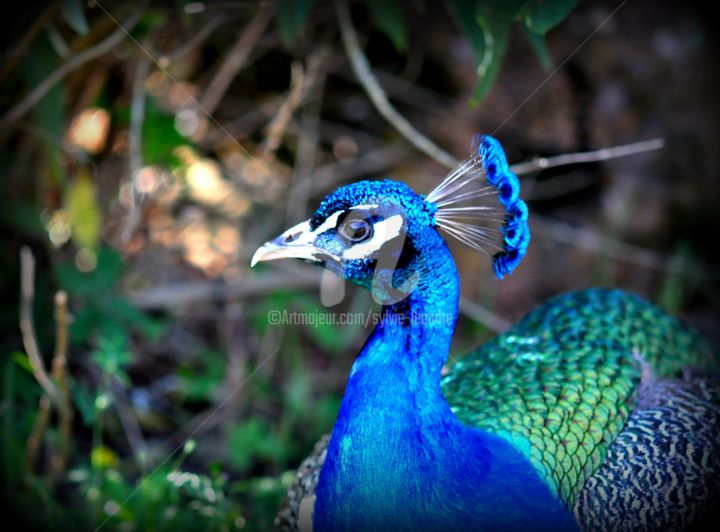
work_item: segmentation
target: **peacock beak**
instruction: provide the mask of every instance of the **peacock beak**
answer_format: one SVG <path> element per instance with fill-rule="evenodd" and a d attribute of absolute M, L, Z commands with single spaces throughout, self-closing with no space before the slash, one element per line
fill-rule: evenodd
<path fill-rule="evenodd" d="M 296 225 L 289 229 L 279 236 L 272 240 L 267 242 L 256 250 L 251 260 L 251 268 L 258 262 L 288 258 L 303 259 L 321 263 L 323 259 L 328 257 L 328 253 L 314 245 L 315 234 L 311 231 L 309 220 Z"/>

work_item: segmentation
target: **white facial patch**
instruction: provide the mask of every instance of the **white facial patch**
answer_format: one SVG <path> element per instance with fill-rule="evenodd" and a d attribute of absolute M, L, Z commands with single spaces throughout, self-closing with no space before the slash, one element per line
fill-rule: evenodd
<path fill-rule="evenodd" d="M 325 221 L 313 231 L 313 235 L 318 235 L 323 233 L 328 230 L 336 228 L 337 221 L 339 217 L 344 211 L 340 210 L 327 217 Z"/>
<path fill-rule="evenodd" d="M 384 220 L 376 222 L 373 227 L 373 237 L 367 241 L 356 244 L 343 253 L 342 257 L 347 260 L 368 258 L 380 249 L 384 244 L 400 235 L 403 227 L 404 220 L 402 216 L 398 214 Z"/>
<path fill-rule="evenodd" d="M 339 210 L 328 216 L 324 222 L 313 231 L 314 235 L 319 235 L 328 230 L 336 228 L 338 218 L 347 211 L 343 210 Z M 349 211 L 370 211 L 378 208 L 378 204 L 367 204 L 365 205 L 360 205 L 352 207 Z"/>

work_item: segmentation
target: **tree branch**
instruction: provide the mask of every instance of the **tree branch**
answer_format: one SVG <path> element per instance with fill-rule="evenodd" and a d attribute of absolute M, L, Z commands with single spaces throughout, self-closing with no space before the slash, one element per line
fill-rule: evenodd
<path fill-rule="evenodd" d="M 704 278 L 718 278 L 711 268 L 697 261 L 685 260 L 679 263 L 672 256 L 614 239 L 587 228 L 573 226 L 535 214 L 530 219 L 531 226 L 536 233 L 564 244 L 573 246 L 591 253 L 603 254 L 616 260 L 633 263 L 646 268 Z"/>
<path fill-rule="evenodd" d="M 51 475 L 56 480 L 64 470 L 69 457 L 72 434 L 72 422 L 73 414 L 67 375 L 68 329 L 68 318 L 67 305 L 68 297 L 66 291 L 60 290 L 55 295 L 55 314 L 56 326 L 55 349 L 52 364 L 52 377 L 59 390 L 60 396 L 60 403 L 57 409 L 58 413 L 60 445 L 59 453 L 54 456 L 51 465 Z"/>
<path fill-rule="evenodd" d="M 20 251 L 21 267 L 21 290 L 20 313 L 20 327 L 26 352 L 35 377 L 38 382 L 54 404 L 59 405 L 61 401 L 60 393 L 48 374 L 38 346 L 33 317 L 34 286 L 35 270 L 35 259 L 29 247 L 24 246 Z"/>
<path fill-rule="evenodd" d="M 327 51 L 322 47 L 313 52 L 308 59 L 305 70 L 299 62 L 293 61 L 291 68 L 291 85 L 286 98 L 267 128 L 266 138 L 262 146 L 263 155 L 274 153 L 278 148 L 293 115 L 303 102 L 315 83 L 327 55 Z"/>
<path fill-rule="evenodd" d="M 511 322 L 503 318 L 486 308 L 462 296 L 460 302 L 460 311 L 467 317 L 475 321 L 484 325 L 495 332 L 502 332 L 510 328 Z"/>
<path fill-rule="evenodd" d="M 664 139 L 660 138 L 617 146 L 591 151 L 566 154 L 550 157 L 539 157 L 527 162 L 517 163 L 510 166 L 510 170 L 517 175 L 524 175 L 538 170 L 567 165 L 582 163 L 603 161 L 640 153 L 662 149 L 665 145 Z"/>
<path fill-rule="evenodd" d="M 27 49 L 32 43 L 38 34 L 43 28 L 47 22 L 55 13 L 60 6 L 58 2 L 51 2 L 34 21 L 28 30 L 23 36 L 18 44 L 14 49 L 7 52 L 3 58 L 4 62 L 0 70 L 0 83 L 4 80 L 7 75 L 15 67 L 17 63 L 22 57 Z"/>
<path fill-rule="evenodd" d="M 150 69 L 150 59 L 143 53 L 138 59 L 133 82 L 131 107 L 130 108 L 130 122 L 128 146 L 129 179 L 130 183 L 129 209 L 122 233 L 122 239 L 126 242 L 130 240 L 135 232 L 140 221 L 140 210 L 142 198 L 138 185 L 139 176 L 142 166 L 142 132 L 145 110 L 145 81 Z"/>
<path fill-rule="evenodd" d="M 107 53 L 120 43 L 136 25 L 144 11 L 146 0 L 143 0 L 119 28 L 104 40 L 73 56 L 60 66 L 41 82 L 16 105 L 0 118 L 0 131 L 5 130 L 30 110 L 60 81 L 72 72 L 90 61 Z"/>
<path fill-rule="evenodd" d="M 36 380 L 45 392 L 39 403 L 38 413 L 27 441 L 27 451 L 28 462 L 31 468 L 37 457 L 45 430 L 49 421 L 52 407 L 55 406 L 59 416 L 61 448 L 59 454 L 53 457 L 51 464 L 52 475 L 56 478 L 64 469 L 69 454 L 72 424 L 72 411 L 66 374 L 68 337 L 67 332 L 67 294 L 62 290 L 55 295 L 56 347 L 52 362 L 53 372 L 52 380 L 48 374 L 38 346 L 33 317 L 35 259 L 29 247 L 23 247 L 20 252 L 21 264 L 21 286 L 20 323 L 25 349 Z"/>
<path fill-rule="evenodd" d="M 237 74 L 245 64 L 255 45 L 267 26 L 275 9 L 271 2 L 261 2 L 255 15 L 248 24 L 226 56 L 224 61 L 209 84 L 199 103 L 200 108 L 208 115 L 212 115 L 214 111 Z"/>
<path fill-rule="evenodd" d="M 357 35 L 353 26 L 346 0 L 335 0 L 336 11 L 346 52 L 351 65 L 358 79 L 367 93 L 371 101 L 381 115 L 390 122 L 393 127 L 415 147 L 448 168 L 454 168 L 459 161 L 418 131 L 393 107 L 372 71 L 367 58 L 359 46 Z"/>
<path fill-rule="evenodd" d="M 165 54 L 157 53 L 152 54 L 155 56 L 159 56 L 158 61 L 158 65 L 162 68 L 168 68 L 174 62 L 184 57 L 203 43 L 205 39 L 213 33 L 227 18 L 223 15 L 218 15 L 211 19 L 202 27 L 185 43 L 174 50 Z"/>

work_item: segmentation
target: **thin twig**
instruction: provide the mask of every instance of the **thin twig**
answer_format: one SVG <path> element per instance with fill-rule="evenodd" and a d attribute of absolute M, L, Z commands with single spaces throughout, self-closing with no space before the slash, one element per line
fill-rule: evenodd
<path fill-rule="evenodd" d="M 204 302 L 224 302 L 258 296 L 275 291 L 289 289 L 319 289 L 321 276 L 319 272 L 298 268 L 289 268 L 287 273 L 266 275 L 227 285 L 220 285 L 209 282 L 185 283 L 170 284 L 153 289 L 147 292 L 131 296 L 133 302 L 138 308 L 176 310 L 181 307 L 195 306 Z M 476 322 L 483 324 L 493 331 L 500 332 L 508 329 L 511 323 L 478 304 L 461 297 L 460 312 Z"/>
<path fill-rule="evenodd" d="M 274 9 L 272 2 L 261 2 L 256 13 L 227 54 L 224 61 L 209 84 L 199 103 L 199 107 L 208 115 L 212 114 L 221 100 L 233 80 L 245 64 L 258 40 L 271 20 Z"/>
<path fill-rule="evenodd" d="M 127 242 L 132 238 L 140 222 L 140 210 L 142 199 L 138 184 L 139 175 L 142 167 L 142 132 L 145 110 L 145 83 L 150 67 L 150 61 L 143 53 L 138 59 L 133 84 L 130 114 L 130 122 L 128 146 L 129 178 L 130 184 L 129 199 L 129 209 L 122 234 L 122 239 Z"/>
<path fill-rule="evenodd" d="M 56 347 L 53 359 L 53 379 L 49 376 L 40 352 L 34 325 L 33 310 L 35 270 L 35 259 L 29 247 L 23 247 L 20 252 L 21 266 L 21 284 L 20 323 L 25 349 L 36 380 L 46 393 L 40 399 L 38 413 L 27 441 L 27 458 L 31 467 L 35 463 L 46 428 L 50 418 L 53 404 L 58 412 L 60 423 L 61 448 L 59 454 L 51 461 L 53 476 L 63 471 L 69 452 L 71 435 L 72 413 L 65 373 L 67 354 L 67 295 L 62 291 L 57 293 L 55 298 L 56 314 Z"/>
<path fill-rule="evenodd" d="M 510 169 L 517 175 L 522 175 L 549 168 L 574 164 L 603 161 L 635 154 L 662 149 L 665 145 L 664 139 L 660 138 L 601 149 L 592 151 L 572 153 L 549 157 L 539 157 L 527 162 L 517 163 L 510 166 Z"/>
<path fill-rule="evenodd" d="M 212 34 L 227 18 L 225 15 L 218 15 L 211 19 L 201 28 L 184 44 L 172 51 L 165 54 L 153 54 L 158 56 L 158 64 L 163 68 L 168 68 L 174 62 L 182 58 L 194 50 L 202 44 L 206 38 Z"/>
<path fill-rule="evenodd" d="M 26 442 L 26 455 L 29 468 L 32 470 L 35 464 L 40 450 L 42 439 L 50 419 L 52 402 L 47 395 L 43 395 L 40 399 L 38 407 L 38 411 L 29 436 Z"/>
<path fill-rule="evenodd" d="M 268 126 L 265 140 L 261 150 L 264 156 L 274 153 L 278 149 L 292 117 L 295 112 L 302 103 L 315 84 L 327 54 L 327 50 L 323 47 L 312 53 L 308 59 L 306 69 L 297 61 L 293 61 L 291 68 L 291 86 L 287 97 Z"/>
<path fill-rule="evenodd" d="M 372 71 L 367 58 L 359 45 L 357 35 L 353 26 L 346 0 L 336 0 L 335 5 L 343 41 L 348 58 L 355 74 L 379 113 L 394 126 L 396 130 L 414 146 L 441 164 L 449 168 L 455 167 L 459 161 L 418 131 L 393 107 Z"/>
<path fill-rule="evenodd" d="M 61 475 L 65 468 L 69 457 L 72 434 L 72 422 L 73 414 L 67 375 L 68 329 L 68 318 L 67 305 L 68 297 L 66 291 L 60 290 L 55 295 L 55 315 L 56 325 L 55 348 L 52 364 L 52 377 L 60 392 L 60 405 L 57 409 L 58 415 L 60 446 L 58 454 L 54 456 L 51 465 L 51 475 L 55 480 Z"/>
<path fill-rule="evenodd" d="M 52 17 L 60 6 L 60 2 L 56 1 L 47 6 L 40 15 L 33 22 L 31 26 L 14 49 L 4 55 L 2 67 L 0 67 L 0 83 L 4 80 L 8 73 L 12 71 L 27 49 L 31 45 L 35 38 L 43 28 L 48 20 Z"/>
<path fill-rule="evenodd" d="M 326 191 L 341 182 L 358 175 L 367 174 L 373 174 L 398 164 L 409 156 L 409 151 L 406 143 L 399 141 L 392 144 L 385 145 L 358 155 L 352 163 L 348 163 L 340 161 L 331 162 L 317 168 L 313 176 L 313 180 L 305 180 L 298 184 L 299 189 L 307 188 L 311 195 Z"/>
<path fill-rule="evenodd" d="M 305 73 L 301 64 L 294 60 L 291 65 L 291 74 L 290 89 L 287 96 L 279 108 L 273 119 L 266 128 L 265 139 L 262 145 L 261 151 L 264 157 L 274 153 L 279 147 L 288 125 L 295 111 L 301 105 L 304 83 Z"/>
<path fill-rule="evenodd" d="M 35 377 L 38 382 L 55 405 L 59 406 L 61 401 L 60 393 L 48 374 L 38 346 L 34 323 L 33 312 L 35 268 L 35 259 L 29 247 L 24 246 L 20 251 L 21 267 L 21 290 L 20 313 L 20 327 L 26 352 Z"/>
<path fill-rule="evenodd" d="M 147 444 L 137 421 L 129 403 L 125 389 L 117 378 L 112 376 L 110 380 L 110 387 L 114 399 L 113 403 L 133 454 L 140 471 L 144 472 L 146 467 L 147 449 Z"/>
<path fill-rule="evenodd" d="M 160 309 L 175 310 L 204 301 L 224 301 L 254 297 L 274 292 L 277 286 L 291 287 L 298 289 L 317 286 L 319 282 L 319 275 L 309 275 L 304 271 L 305 275 L 277 273 L 244 279 L 234 283 L 222 284 L 200 281 L 192 283 L 173 283 L 153 288 L 145 292 L 132 295 L 131 300 L 136 307 L 144 309 Z"/>
<path fill-rule="evenodd" d="M 484 325 L 495 332 L 501 332 L 507 330 L 513 323 L 499 316 L 488 309 L 466 298 L 461 297 L 460 302 L 460 312 L 469 318 Z"/>
<path fill-rule="evenodd" d="M 561 243 L 582 249 L 591 253 L 602 254 L 616 260 L 633 263 L 650 269 L 704 278 L 717 278 L 718 276 L 710 267 L 700 262 L 687 259 L 681 262 L 676 261 L 673 256 L 624 242 L 608 237 L 588 228 L 576 227 L 535 214 L 531 216 L 531 227 L 536 233 Z"/>
<path fill-rule="evenodd" d="M 310 187 L 298 188 L 299 183 L 308 181 L 312 183 L 317 156 L 319 138 L 320 134 L 320 115 L 327 71 L 323 69 L 318 77 L 314 93 L 315 97 L 311 103 L 306 105 L 306 110 L 301 117 L 300 131 L 298 135 L 298 144 L 290 191 L 287 198 L 286 215 L 288 219 L 294 219 L 304 214 L 307 206 Z"/>
<path fill-rule="evenodd" d="M 107 53 L 120 43 L 138 22 L 143 12 L 147 1 L 142 0 L 128 18 L 124 21 L 122 29 L 118 29 L 105 39 L 93 46 L 71 57 L 42 81 L 16 105 L 0 118 L 0 131 L 5 130 L 31 109 L 60 81 L 72 72 L 90 61 Z"/>

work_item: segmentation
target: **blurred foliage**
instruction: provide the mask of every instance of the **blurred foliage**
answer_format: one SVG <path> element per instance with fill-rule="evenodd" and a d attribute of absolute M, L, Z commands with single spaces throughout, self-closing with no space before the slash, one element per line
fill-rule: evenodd
<path fill-rule="evenodd" d="M 275 287 L 260 282 L 274 267 L 249 273 L 247 264 L 255 246 L 305 215 L 329 189 L 348 179 L 394 171 L 414 185 L 437 172 L 419 155 L 396 157 L 397 133 L 377 115 L 349 73 L 331 3 L 309 0 L 273 2 L 274 15 L 209 119 L 196 107 L 256 11 L 253 3 L 153 2 L 122 43 L 61 79 L 19 120 L 1 133 L 0 229 L 3 236 L 0 316 L 1 478 L 5 498 L 33 529 L 207 530 L 268 529 L 301 460 L 335 420 L 350 363 L 367 335 L 363 323 L 338 327 L 330 319 L 338 311 L 366 315 L 372 304 L 368 293 L 351 289 L 338 308 L 322 308 L 316 293 L 299 290 L 294 269 Z M 554 64 L 546 40 L 579 3 L 575 0 L 396 2 L 365 0 L 352 3 L 353 20 L 362 36 L 364 49 L 399 110 L 459 153 L 477 128 L 498 124 L 545 76 L 526 82 L 514 96 L 468 111 L 468 104 L 513 91 L 490 91 L 504 67 L 514 67 L 518 79 L 540 64 L 547 72 Z M 0 75 L 2 112 L 13 106 L 73 55 L 86 51 L 117 29 L 105 13 L 78 0 L 62 0 L 32 12 L 9 34 L 20 60 Z M 58 475 L 51 471 L 64 437 L 54 415 L 43 432 L 40 457 L 30 465 L 26 448 L 43 396 L 18 331 L 18 250 L 28 244 L 38 257 L 33 308 L 39 347 L 49 367 L 57 344 L 52 300 L 59 289 L 68 293 L 70 314 L 67 377 L 74 414 L 69 463 Z M 544 256 L 514 279 L 504 294 L 480 272 L 479 263 L 458 254 L 472 299 L 509 318 L 561 287 L 632 278 L 634 271 L 602 255 L 591 260 L 545 243 Z M 583 98 L 572 92 L 594 74 L 592 68 L 557 86 L 530 119 L 505 133 L 514 159 L 587 148 L 588 131 L 574 124 L 590 116 Z M 694 224 L 711 225 L 690 216 L 679 202 L 671 218 L 687 226 L 665 237 L 666 222 L 651 219 L 638 239 L 668 250 L 680 266 L 713 251 Z M 592 212 L 602 235 L 607 233 L 599 198 L 616 184 L 594 168 L 590 186 L 533 202 L 533 212 L 556 211 L 574 223 Z M 325 69 L 292 116 L 277 152 L 265 149 L 270 124 L 287 110 L 295 63 L 310 77 L 310 56 L 321 48 L 330 50 L 320 66 Z M 631 285 L 649 292 L 674 313 L 686 308 L 698 289 L 685 275 L 666 272 Z M 139 173 L 129 180 L 130 130 L 136 67 L 144 56 L 137 43 L 155 58 L 144 84 Z M 617 128 L 595 134 L 594 144 L 603 145 L 619 131 L 626 136 L 645 134 L 637 118 L 645 93 L 620 94 L 615 78 L 599 100 L 633 107 L 620 115 Z M 484 324 L 462 317 L 452 354 L 460 356 L 491 333 Z M 268 313 L 277 309 L 317 318 L 307 325 L 269 324 Z M 124 239 L 133 190 L 138 193 L 138 226 Z M 125 20 L 136 4 L 102 2 L 116 20 Z M 547 172 L 529 183 L 542 190 L 546 176 L 574 184 L 578 175 Z M 660 190 L 673 200 L 691 195 L 640 183 L 639 191 Z M 623 220 L 633 224 L 655 209 L 631 209 Z M 702 172 L 670 169 L 673 183 L 681 172 L 690 180 Z M 651 70 L 644 64 L 626 76 L 631 79 Z M 686 56 L 677 55 L 684 76 L 687 70 Z M 310 182 L 299 194 L 295 183 Z M 647 93 L 659 93 L 651 79 Z M 666 63 L 657 68 L 667 81 Z M 576 101 L 579 110 L 562 107 Z"/>

